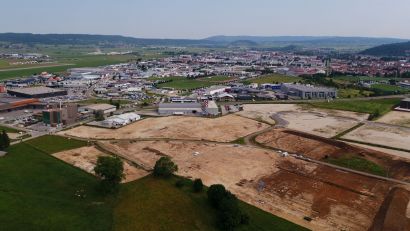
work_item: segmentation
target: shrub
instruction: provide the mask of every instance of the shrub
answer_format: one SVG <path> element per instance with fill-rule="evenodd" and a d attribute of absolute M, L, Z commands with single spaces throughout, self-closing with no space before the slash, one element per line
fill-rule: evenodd
<path fill-rule="evenodd" d="M 176 180 L 175 186 L 179 188 L 182 188 L 184 185 L 185 184 L 183 180 L 178 180 L 177 182 Z"/>
<path fill-rule="evenodd" d="M 193 191 L 196 192 L 201 192 L 203 189 L 203 183 L 201 179 L 196 179 L 195 181 L 194 179 L 193 186 Z"/>
<path fill-rule="evenodd" d="M 156 163 L 154 167 L 154 175 L 157 176 L 168 177 L 178 170 L 178 166 L 174 163 L 172 161 L 169 157 L 161 157 Z"/>

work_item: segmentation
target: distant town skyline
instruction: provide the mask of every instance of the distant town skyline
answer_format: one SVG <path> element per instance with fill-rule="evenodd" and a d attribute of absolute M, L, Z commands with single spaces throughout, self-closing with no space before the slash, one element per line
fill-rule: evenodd
<path fill-rule="evenodd" d="M 176 38 L 199 39 L 217 35 L 284 36 L 341 36 L 386 37 L 410 39 L 410 31 L 407 24 L 410 20 L 410 0 L 288 0 L 284 1 L 260 0 L 140 0 L 123 0 L 119 1 L 105 0 L 39 0 L 35 1 L 27 0 L 4 0 L 0 9 L 0 32 L 57 33 L 103 34 L 112 35 L 120 35 L 144 38 Z"/>

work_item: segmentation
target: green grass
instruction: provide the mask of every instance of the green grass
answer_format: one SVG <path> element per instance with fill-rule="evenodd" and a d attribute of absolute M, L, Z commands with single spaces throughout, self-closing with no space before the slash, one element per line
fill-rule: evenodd
<path fill-rule="evenodd" d="M 242 138 L 238 138 L 238 139 L 233 141 L 232 143 L 236 144 L 245 145 L 246 144 L 245 139 L 244 137 L 240 137 Z"/>
<path fill-rule="evenodd" d="M 256 78 L 243 81 L 245 83 L 256 83 L 260 84 L 269 83 L 291 83 L 299 81 L 303 79 L 299 77 L 288 76 L 279 74 L 269 74 L 271 75 L 267 75 L 261 76 Z"/>
<path fill-rule="evenodd" d="M 169 77 L 160 79 L 156 78 L 152 78 L 149 80 L 160 80 L 169 81 L 171 82 L 167 82 L 158 84 L 159 89 L 160 88 L 173 88 L 179 90 L 187 90 L 212 86 L 214 84 L 213 82 L 205 81 L 201 81 L 194 79 L 188 79 L 184 77 Z"/>
<path fill-rule="evenodd" d="M 400 103 L 401 99 L 397 98 L 392 98 L 390 99 L 384 99 L 362 100 L 351 100 L 347 101 L 345 100 L 341 101 L 324 102 L 310 103 L 311 106 L 322 108 L 339 110 L 343 110 L 369 114 L 374 113 L 378 109 L 381 115 L 383 115 L 390 111 L 391 111 L 392 107 Z"/>
<path fill-rule="evenodd" d="M 408 89 L 402 88 L 398 86 L 391 85 L 385 84 L 375 84 L 371 86 L 371 89 L 379 90 L 385 93 L 386 94 L 405 94 L 410 92 L 410 90 Z"/>
<path fill-rule="evenodd" d="M 3 130 L 8 133 L 17 133 L 21 131 L 22 130 L 20 130 L 13 128 L 8 127 L 0 125 L 0 131 L 4 131 Z"/>
<path fill-rule="evenodd" d="M 111 230 L 112 220 L 112 199 L 100 197 L 96 192 L 95 188 L 98 183 L 97 179 L 91 175 L 64 163 L 52 157 L 45 153 L 35 149 L 28 144 L 22 143 L 10 147 L 6 156 L 0 158 L 0 230 L 29 230 L 33 231 L 52 230 Z M 75 196 L 79 190 L 84 197 Z"/>
<path fill-rule="evenodd" d="M 46 135 L 38 138 L 27 141 L 26 143 L 39 150 L 45 153 L 51 154 L 54 153 L 58 152 L 77 148 L 82 147 L 87 145 L 87 142 L 73 139 L 71 139 L 59 136 Z"/>
<path fill-rule="evenodd" d="M 96 98 L 94 99 L 90 99 L 79 101 L 77 103 L 82 105 L 97 104 L 110 104 L 110 100 L 108 99 L 100 99 Z M 126 100 L 120 99 L 122 100 L 113 99 L 112 102 L 114 103 L 119 101 L 121 105 L 122 104 L 127 104 L 131 102 L 130 100 Z"/>
<path fill-rule="evenodd" d="M 356 89 L 347 88 L 349 89 L 339 89 L 337 95 L 338 93 L 338 97 L 343 98 L 353 98 L 364 97 L 368 97 L 374 92 L 370 91 L 364 91 L 366 90 L 361 91 Z"/>
<path fill-rule="evenodd" d="M 149 176 L 140 180 L 124 185 L 120 193 L 120 198 L 117 205 L 114 210 L 114 229 L 119 231 L 140 230 L 166 230 L 191 231 L 195 230 L 214 231 L 216 219 L 215 215 L 216 211 L 208 204 L 205 192 L 199 193 L 193 193 L 191 187 L 192 182 L 186 179 L 184 188 L 176 188 L 175 183 L 179 178 L 159 179 L 152 176 Z M 250 215 L 250 224 L 239 228 L 236 230 L 245 231 L 258 230 L 262 231 L 281 230 L 306 230 L 306 229 L 274 216 L 247 204 L 241 202 L 240 205 L 243 210 Z"/>
<path fill-rule="evenodd" d="M 346 154 L 341 157 L 337 158 L 330 158 L 326 159 L 326 162 L 343 167 L 345 167 L 351 169 L 369 173 L 376 175 L 383 176 L 387 176 L 387 174 L 386 170 L 382 167 L 370 161 L 363 158 Z"/>
<path fill-rule="evenodd" d="M 8 154 L 0 159 L 0 218 L 1 230 L 121 230 L 203 230 L 215 231 L 216 211 L 208 204 L 205 192 L 199 193 L 192 193 L 192 181 L 184 179 L 186 185 L 182 188 L 175 187 L 175 182 L 182 178 L 172 177 L 168 179 L 159 179 L 151 176 L 129 183 L 121 185 L 119 193 L 115 198 L 111 196 L 103 197 L 97 192 L 98 180 L 94 176 L 65 163 L 49 155 L 51 153 L 85 145 L 80 141 L 68 140 L 64 138 L 55 136 L 46 136 L 12 146 L 7 150 Z M 307 230 L 290 222 L 272 215 L 248 204 L 240 202 L 240 206 L 250 217 L 250 224 L 236 229 L 240 231 L 263 230 Z M 83 196 L 77 197 L 78 191 Z"/>

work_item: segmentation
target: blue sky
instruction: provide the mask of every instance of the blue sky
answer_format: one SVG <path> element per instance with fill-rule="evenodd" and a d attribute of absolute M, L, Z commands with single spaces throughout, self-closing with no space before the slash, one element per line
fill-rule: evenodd
<path fill-rule="evenodd" d="M 2 0 L 0 11 L 0 32 L 64 33 L 118 34 L 139 37 L 162 38 L 203 38 L 214 35 L 328 35 L 351 36 L 394 37 L 410 39 L 410 0 L 63 0 Z"/>

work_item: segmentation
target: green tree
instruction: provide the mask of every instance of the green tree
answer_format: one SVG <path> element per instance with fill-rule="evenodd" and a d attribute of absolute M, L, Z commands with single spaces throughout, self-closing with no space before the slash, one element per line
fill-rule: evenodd
<path fill-rule="evenodd" d="M 0 136 L 0 150 L 4 150 L 10 146 L 10 140 L 8 134 L 4 131 L 6 130 L 3 130 Z"/>
<path fill-rule="evenodd" d="M 193 191 L 196 192 L 201 192 L 203 189 L 203 183 L 201 179 L 195 179 L 193 183 Z"/>
<path fill-rule="evenodd" d="M 159 176 L 166 177 L 170 176 L 175 172 L 178 170 L 178 166 L 174 163 L 172 161 L 169 157 L 161 157 L 156 163 L 154 167 L 154 175 Z"/>
<path fill-rule="evenodd" d="M 95 173 L 102 179 L 101 182 L 101 189 L 105 192 L 109 192 L 116 191 L 116 188 L 117 190 L 119 184 L 124 177 L 124 170 L 123 163 L 121 159 L 117 157 L 105 156 L 102 156 L 98 157 L 97 163 L 94 169 Z"/>
<path fill-rule="evenodd" d="M 101 121 L 105 120 L 104 113 L 103 111 L 97 111 L 95 114 L 95 118 L 97 121 Z"/>

